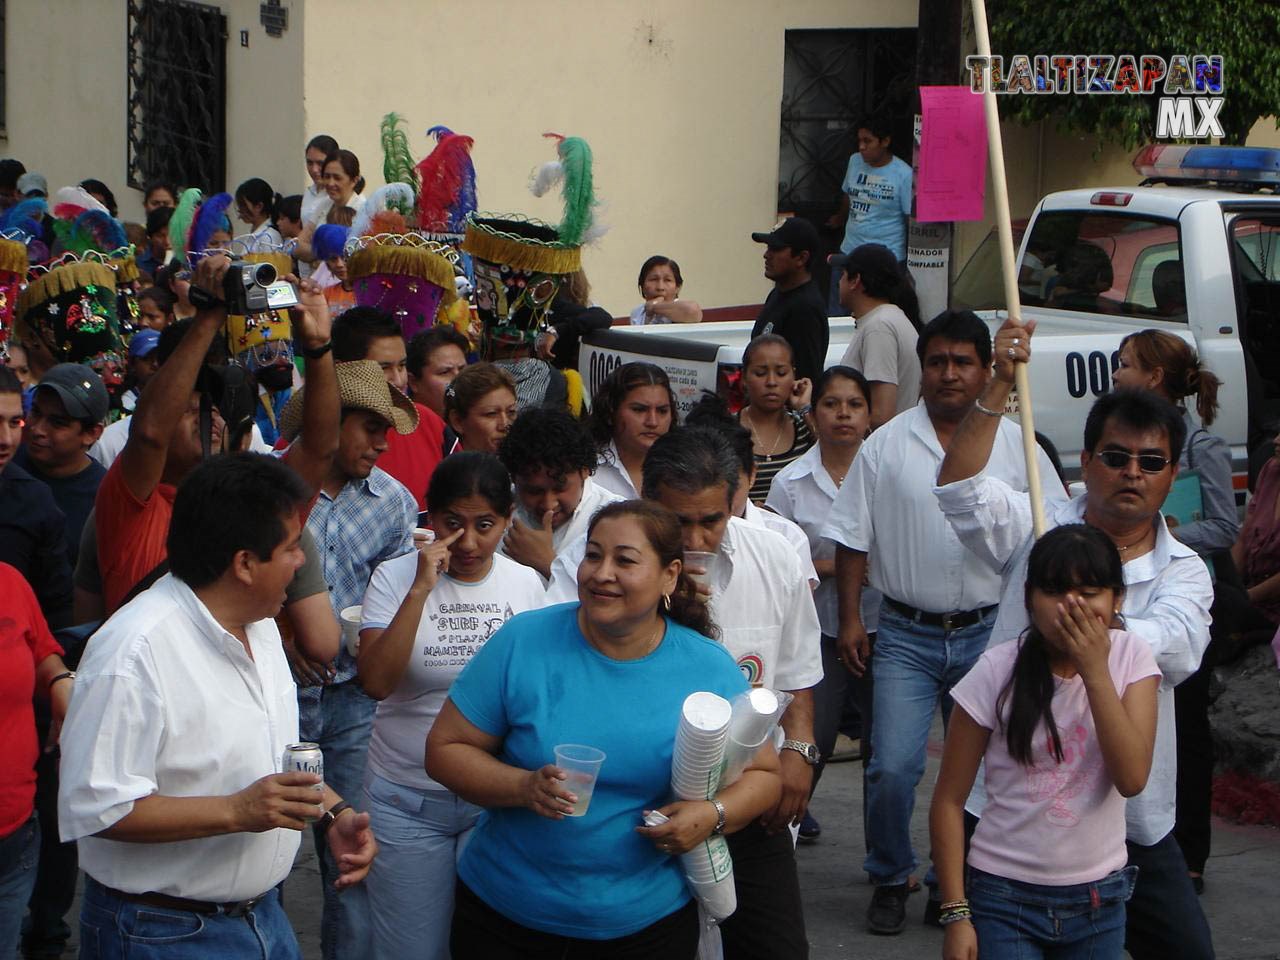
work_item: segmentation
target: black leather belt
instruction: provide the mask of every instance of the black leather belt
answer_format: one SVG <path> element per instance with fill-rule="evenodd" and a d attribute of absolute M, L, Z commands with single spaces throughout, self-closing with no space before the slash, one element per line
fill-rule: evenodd
<path fill-rule="evenodd" d="M 104 891 L 113 897 L 128 902 L 161 908 L 207 915 L 219 914 L 231 917 L 242 917 L 251 912 L 267 895 L 265 893 L 257 897 L 242 901 L 221 903 L 195 900 L 154 892 L 130 893 L 103 886 Z"/>
<path fill-rule="evenodd" d="M 940 628 L 948 632 L 958 630 L 976 624 L 996 610 L 998 605 L 992 605 L 975 610 L 944 613 L 934 613 L 921 610 L 884 595 L 883 600 L 885 604 L 904 617 L 920 624 Z"/>

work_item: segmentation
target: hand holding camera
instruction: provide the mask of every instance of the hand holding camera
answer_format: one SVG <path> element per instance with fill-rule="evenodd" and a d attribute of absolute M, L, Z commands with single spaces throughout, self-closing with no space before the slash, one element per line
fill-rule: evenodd
<path fill-rule="evenodd" d="M 189 296 L 193 305 L 199 310 L 214 309 L 224 306 L 229 314 L 248 316 L 296 306 L 298 301 L 292 285 L 288 281 L 279 279 L 275 266 L 268 262 L 252 262 L 211 255 L 203 258 L 198 265 Z M 222 290 L 220 298 L 214 291 Z"/>

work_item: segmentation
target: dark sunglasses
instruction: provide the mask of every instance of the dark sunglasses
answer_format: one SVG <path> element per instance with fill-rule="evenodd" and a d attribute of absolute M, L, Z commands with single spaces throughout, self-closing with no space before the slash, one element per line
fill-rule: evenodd
<path fill-rule="evenodd" d="M 1154 474 L 1162 472 L 1171 463 L 1170 458 L 1155 454 L 1134 454 L 1127 451 L 1114 449 L 1109 449 L 1098 452 L 1097 456 L 1107 467 L 1118 470 L 1126 467 L 1132 459 L 1137 459 L 1141 472 Z"/>

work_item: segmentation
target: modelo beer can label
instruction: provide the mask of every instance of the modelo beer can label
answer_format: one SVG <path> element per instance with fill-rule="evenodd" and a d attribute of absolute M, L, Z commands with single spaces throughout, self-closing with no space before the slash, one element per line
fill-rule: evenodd
<path fill-rule="evenodd" d="M 322 752 L 317 744 L 304 742 L 287 745 L 282 762 L 282 771 L 286 773 L 297 771 L 318 774 L 321 778 L 321 783 L 316 784 L 314 788 L 317 792 L 323 792 L 324 765 Z"/>

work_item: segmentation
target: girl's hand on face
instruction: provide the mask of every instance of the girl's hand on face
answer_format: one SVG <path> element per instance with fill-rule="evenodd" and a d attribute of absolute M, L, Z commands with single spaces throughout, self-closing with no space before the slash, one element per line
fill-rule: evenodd
<path fill-rule="evenodd" d="M 811 403 L 813 384 L 810 378 L 797 378 L 794 383 L 788 405 L 793 409 L 801 409 Z"/>
<path fill-rule="evenodd" d="M 1081 598 L 1074 594 L 1068 594 L 1063 602 L 1058 604 L 1058 617 L 1056 622 L 1063 646 L 1081 676 L 1087 679 L 1109 675 L 1108 657 L 1110 646 L 1109 628 Z"/>
<path fill-rule="evenodd" d="M 448 569 L 450 557 L 449 547 L 460 538 L 464 531 L 459 529 L 447 538 L 428 543 L 424 542 L 418 546 L 418 557 L 415 583 L 430 592 L 439 581 L 439 576 Z"/>

